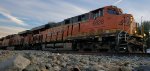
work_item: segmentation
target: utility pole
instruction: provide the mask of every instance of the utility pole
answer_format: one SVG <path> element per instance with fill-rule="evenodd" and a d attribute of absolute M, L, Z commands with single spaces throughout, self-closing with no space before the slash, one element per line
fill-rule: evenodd
<path fill-rule="evenodd" d="M 143 16 L 141 16 L 141 34 L 143 37 L 142 41 L 143 43 L 144 44 L 145 44 L 145 39 L 144 33 L 144 29 L 143 25 L 144 27 L 143 22 Z M 143 52 L 147 50 L 146 49 L 144 45 L 143 44 Z"/>
<path fill-rule="evenodd" d="M 142 22 L 143 16 L 141 16 L 141 34 L 143 37 L 143 23 Z"/>

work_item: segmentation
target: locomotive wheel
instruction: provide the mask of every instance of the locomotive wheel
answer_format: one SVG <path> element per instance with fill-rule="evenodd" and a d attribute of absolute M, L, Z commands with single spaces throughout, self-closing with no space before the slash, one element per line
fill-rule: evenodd
<path fill-rule="evenodd" d="M 77 43 L 75 41 L 72 45 L 72 50 L 74 51 L 78 51 L 80 49 L 77 47 Z"/>
<path fill-rule="evenodd" d="M 131 44 L 129 44 L 128 47 L 128 52 L 131 53 L 143 53 L 138 46 Z"/>
<path fill-rule="evenodd" d="M 128 46 L 128 51 L 129 53 L 133 53 L 133 50 L 131 46 Z"/>
<path fill-rule="evenodd" d="M 76 50 L 83 51 L 91 51 L 96 50 L 94 46 L 94 43 L 90 43 L 86 42 L 88 43 L 78 43 L 77 46 Z"/>
<path fill-rule="evenodd" d="M 136 53 L 137 51 L 135 49 L 136 45 L 135 47 L 133 44 L 128 44 L 128 52 L 131 53 Z"/>
<path fill-rule="evenodd" d="M 116 52 L 115 45 L 116 47 L 115 42 L 111 42 L 109 43 L 110 49 L 109 51 L 112 52 Z"/>

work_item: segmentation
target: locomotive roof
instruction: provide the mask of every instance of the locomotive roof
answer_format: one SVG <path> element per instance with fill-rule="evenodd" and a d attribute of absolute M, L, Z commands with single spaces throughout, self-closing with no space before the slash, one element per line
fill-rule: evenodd
<path fill-rule="evenodd" d="M 19 35 L 26 34 L 30 32 L 30 30 L 26 30 L 18 33 Z"/>
<path fill-rule="evenodd" d="M 102 9 L 106 7 L 117 7 L 115 6 L 110 5 L 112 6 L 107 6 L 93 10 L 89 12 L 79 15 L 69 18 L 65 19 L 62 21 L 57 23 L 53 22 L 49 22 L 48 24 L 42 25 L 31 29 L 30 31 L 35 31 L 39 30 L 44 29 L 55 27 L 61 25 L 63 23 L 64 25 L 64 21 L 73 19 L 74 18 L 82 16 L 90 13 L 90 12 L 94 12 L 94 11 Z"/>
<path fill-rule="evenodd" d="M 41 25 L 43 26 L 39 26 L 31 29 L 31 31 L 34 31 L 39 30 L 46 27 L 44 26 L 46 25 Z"/>
<path fill-rule="evenodd" d="M 38 30 L 50 28 L 52 26 L 54 26 L 52 25 L 57 23 L 51 22 L 47 23 L 49 24 L 42 25 L 31 29 L 30 31 L 37 31 Z"/>
<path fill-rule="evenodd" d="M 15 36 L 16 35 L 18 34 L 11 34 L 13 35 L 8 35 L 4 38 L 8 39 Z"/>
<path fill-rule="evenodd" d="M 3 38 L 0 38 L 0 42 L 1 41 L 5 38 L 1 37 Z"/>

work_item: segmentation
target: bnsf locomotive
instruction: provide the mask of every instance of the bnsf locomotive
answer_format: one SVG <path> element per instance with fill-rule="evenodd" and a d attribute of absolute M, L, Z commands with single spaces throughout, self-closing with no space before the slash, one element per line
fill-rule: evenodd
<path fill-rule="evenodd" d="M 13 35 L 9 35 L 0 39 L 0 48 L 3 49 L 30 49 L 49 50 L 64 50 L 83 51 L 96 51 L 115 52 L 140 52 L 144 53 L 145 51 L 145 47 L 143 47 L 144 45 L 141 41 L 141 37 L 137 36 L 136 32 L 137 28 L 137 26 L 132 15 L 130 14 L 124 14 L 121 9 L 116 7 L 117 6 L 105 6 L 105 7 L 94 10 L 84 14 L 69 18 L 57 23 L 51 22 L 45 25 L 44 25 L 28 30 Z"/>

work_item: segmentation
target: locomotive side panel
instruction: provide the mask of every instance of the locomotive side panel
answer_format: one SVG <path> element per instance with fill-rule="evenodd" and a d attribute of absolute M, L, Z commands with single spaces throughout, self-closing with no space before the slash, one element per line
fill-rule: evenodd
<path fill-rule="evenodd" d="M 67 40 L 69 29 L 69 25 L 64 25 L 64 32 L 63 39 L 64 41 Z"/>
<path fill-rule="evenodd" d="M 45 40 L 46 42 L 50 42 L 52 38 L 52 31 L 50 27 L 49 30 L 48 28 L 45 32 L 44 30 L 45 34 Z M 43 37 L 43 39 L 44 39 L 44 38 Z"/>
<path fill-rule="evenodd" d="M 31 36 L 33 35 L 29 34 L 25 36 L 24 35 L 24 40 L 23 44 L 26 45 L 28 45 L 32 43 L 33 41 L 33 44 L 35 40 L 33 39 L 32 41 L 32 38 L 35 38 Z"/>
<path fill-rule="evenodd" d="M 47 30 L 42 31 L 40 32 L 42 39 L 41 43 L 42 42 L 45 43 L 46 42 L 47 34 L 48 33 Z"/>
<path fill-rule="evenodd" d="M 57 29 L 56 34 L 57 32 L 57 36 L 56 40 L 60 42 L 61 41 L 62 43 L 62 37 L 63 31 L 62 33 L 63 27 L 64 26 L 60 26 L 55 29 Z"/>
<path fill-rule="evenodd" d="M 2 46 L 6 47 L 9 46 L 9 39 L 4 38 L 3 43 L 2 41 Z"/>
<path fill-rule="evenodd" d="M 78 35 L 79 37 L 82 36 L 86 36 L 88 32 L 90 26 L 88 24 L 90 23 L 86 22 L 81 22 L 80 25 L 80 31 Z"/>
<path fill-rule="evenodd" d="M 15 35 L 11 38 L 10 39 L 10 45 L 13 46 L 20 45 L 20 40 L 21 42 L 20 37 L 19 35 Z"/>
<path fill-rule="evenodd" d="M 81 29 L 80 24 L 81 23 L 77 23 L 73 24 L 72 38 L 73 37 L 77 37 L 77 35 L 80 31 L 80 27 Z"/>
<path fill-rule="evenodd" d="M 53 29 L 50 31 L 52 31 L 52 35 L 51 40 L 53 43 L 56 39 L 56 37 L 55 28 L 51 28 Z"/>

